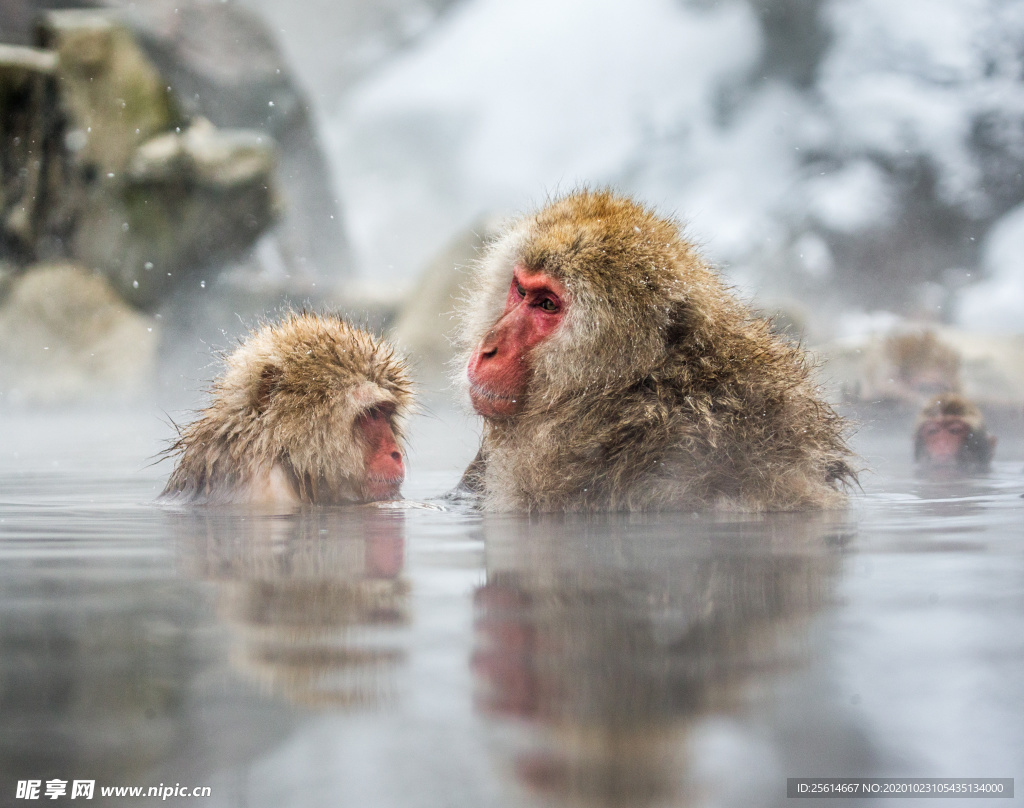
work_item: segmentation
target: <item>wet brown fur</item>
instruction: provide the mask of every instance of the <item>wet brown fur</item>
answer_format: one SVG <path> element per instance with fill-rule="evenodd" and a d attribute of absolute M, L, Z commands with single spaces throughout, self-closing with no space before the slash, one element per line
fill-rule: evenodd
<path fill-rule="evenodd" d="M 194 422 L 182 428 L 166 454 L 179 457 L 162 496 L 204 503 L 250 502 L 259 500 L 274 467 L 282 471 L 287 493 L 297 501 L 324 504 L 363 501 L 364 447 L 355 423 L 360 414 L 375 406 L 390 405 L 396 409 L 392 425 L 397 439 L 402 440 L 402 422 L 413 401 L 406 368 L 388 344 L 330 314 L 289 313 L 279 322 L 258 327 L 225 361 L 225 371 L 212 383 L 210 404 Z"/>
<path fill-rule="evenodd" d="M 773 334 L 769 325 L 732 296 L 717 275 L 682 236 L 676 224 L 611 191 L 577 191 L 512 224 L 482 258 L 466 305 L 461 334 L 464 361 L 502 313 L 514 265 L 545 271 L 565 285 L 571 302 L 564 323 L 530 358 L 532 373 L 522 410 L 508 419 L 486 419 L 480 455 L 465 475 L 465 486 L 480 495 L 485 507 L 501 510 L 620 510 L 716 508 L 750 510 L 787 510 L 840 506 L 847 487 L 857 482 L 845 436 L 847 425 L 824 400 L 811 378 L 812 366 L 803 349 Z"/>

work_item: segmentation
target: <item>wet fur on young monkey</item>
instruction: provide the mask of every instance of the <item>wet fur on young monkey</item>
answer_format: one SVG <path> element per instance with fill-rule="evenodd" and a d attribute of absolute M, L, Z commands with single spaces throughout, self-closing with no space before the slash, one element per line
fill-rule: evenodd
<path fill-rule="evenodd" d="M 771 326 L 732 296 L 718 276 L 682 236 L 678 225 L 611 191 L 580 190 L 512 223 L 481 258 L 461 317 L 461 379 L 484 423 L 481 451 L 464 476 L 461 487 L 477 495 L 485 508 L 500 510 L 621 510 L 721 508 L 759 511 L 833 507 L 845 502 L 845 488 L 856 483 L 845 421 L 832 410 L 811 378 L 813 365 L 803 349 L 772 333 Z"/>
<path fill-rule="evenodd" d="M 340 504 L 397 498 L 404 473 L 401 445 L 404 420 L 412 404 L 411 386 L 404 363 L 388 344 L 332 315 L 293 311 L 279 322 L 265 324 L 253 331 L 236 350 L 224 357 L 224 372 L 211 384 L 211 401 L 195 421 L 179 429 L 179 436 L 165 454 L 179 457 L 162 496 L 197 503 L 292 504 Z"/>

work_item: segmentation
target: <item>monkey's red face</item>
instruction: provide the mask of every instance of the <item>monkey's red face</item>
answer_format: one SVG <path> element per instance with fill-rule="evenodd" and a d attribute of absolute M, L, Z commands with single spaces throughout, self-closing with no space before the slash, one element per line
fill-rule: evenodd
<path fill-rule="evenodd" d="M 946 416 L 930 419 L 921 425 L 918 438 L 922 445 L 924 457 L 930 464 L 940 466 L 951 466 L 957 463 L 959 453 L 970 435 L 972 429 L 965 421 L 957 417 Z"/>
<path fill-rule="evenodd" d="M 563 284 L 543 272 L 530 270 L 517 265 L 514 269 L 504 311 L 476 348 L 468 364 L 467 373 L 470 384 L 470 397 L 475 410 L 486 418 L 509 418 L 521 409 L 532 371 L 531 352 L 552 334 L 562 322 L 569 305 L 569 299 Z"/>
<path fill-rule="evenodd" d="M 361 433 L 364 448 L 365 478 L 362 494 L 365 500 L 372 501 L 391 499 L 398 497 L 405 474 L 402 453 L 397 441 L 392 425 L 395 408 L 390 404 L 380 404 L 365 411 L 356 421 L 356 430 Z"/>

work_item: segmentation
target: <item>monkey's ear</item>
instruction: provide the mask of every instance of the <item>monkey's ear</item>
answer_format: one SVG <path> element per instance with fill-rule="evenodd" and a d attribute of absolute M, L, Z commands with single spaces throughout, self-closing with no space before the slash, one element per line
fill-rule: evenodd
<path fill-rule="evenodd" d="M 257 413 L 262 413 L 266 408 L 283 374 L 280 368 L 272 364 L 268 364 L 263 367 L 254 391 L 252 404 Z"/>

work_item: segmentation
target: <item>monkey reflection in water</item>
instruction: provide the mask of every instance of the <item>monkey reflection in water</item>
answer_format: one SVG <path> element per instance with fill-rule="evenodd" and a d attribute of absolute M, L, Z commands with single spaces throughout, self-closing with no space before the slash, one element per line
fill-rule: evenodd
<path fill-rule="evenodd" d="M 845 502 L 844 489 L 857 482 L 844 422 L 824 400 L 812 377 L 812 365 L 802 348 L 773 333 L 770 324 L 737 300 L 674 223 L 612 192 L 583 190 L 568 195 L 510 225 L 482 256 L 462 316 L 463 381 L 475 410 L 485 419 L 481 449 L 459 486 L 490 510 L 564 511 L 698 509 L 765 511 L 837 507 Z"/>
<path fill-rule="evenodd" d="M 395 675 L 407 656 L 395 633 L 409 621 L 409 585 L 404 573 L 405 526 L 403 513 L 347 509 L 307 509 L 287 515 L 251 515 L 243 520 L 229 512 L 199 508 L 174 515 L 185 569 L 197 578 L 216 584 L 218 618 L 230 631 L 232 668 L 260 689 L 296 704 L 344 709 L 374 709 L 395 697 Z"/>
<path fill-rule="evenodd" d="M 478 683 L 478 709 L 497 720 L 494 729 L 520 727 L 496 747 L 521 786 L 560 805 L 629 806 L 690 804 L 694 785 L 688 750 L 689 729 L 699 721 L 740 707 L 747 684 L 763 684 L 802 661 L 800 639 L 807 621 L 827 602 L 840 561 L 837 550 L 851 531 L 838 512 L 804 515 L 779 514 L 756 521 L 693 522 L 692 535 L 680 534 L 679 522 L 605 522 L 602 529 L 565 528 L 564 517 L 545 516 L 528 523 L 484 522 L 487 535 L 487 580 L 475 593 L 477 640 L 472 665 Z"/>
<path fill-rule="evenodd" d="M 918 416 L 914 439 L 914 458 L 925 473 L 943 476 L 951 474 L 974 473 L 987 470 L 993 457 L 997 439 L 988 433 L 984 418 L 980 410 L 973 402 L 956 393 L 948 393 L 935 396 L 924 407 Z"/>
<path fill-rule="evenodd" d="M 402 426 L 413 400 L 406 368 L 390 346 L 335 316 L 300 312 L 255 330 L 225 361 L 225 372 L 213 382 L 210 403 L 193 423 L 179 429 L 179 437 L 165 454 L 179 457 L 162 495 L 164 499 L 198 503 L 263 505 L 344 504 L 397 499 L 405 473 L 401 443 Z"/>

